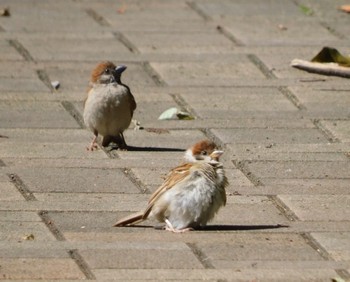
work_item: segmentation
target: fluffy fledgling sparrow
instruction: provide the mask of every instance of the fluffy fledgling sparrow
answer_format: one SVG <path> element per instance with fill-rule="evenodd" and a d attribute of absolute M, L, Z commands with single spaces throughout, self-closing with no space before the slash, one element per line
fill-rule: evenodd
<path fill-rule="evenodd" d="M 149 218 L 153 218 L 166 224 L 165 229 L 174 232 L 182 232 L 205 225 L 214 218 L 220 207 L 226 205 L 226 193 L 225 188 L 228 184 L 224 171 L 222 163 L 219 162 L 219 157 L 222 155 L 223 151 L 216 150 L 215 144 L 209 141 L 204 140 L 196 144 L 185 152 L 185 156 L 186 162 L 170 171 L 164 182 L 152 195 L 145 210 L 128 216 L 118 221 L 114 226 L 125 226 L 135 224 Z"/>
<path fill-rule="evenodd" d="M 111 62 L 107 61 L 98 64 L 91 73 L 90 86 L 84 108 L 83 118 L 86 125 L 95 135 L 91 143 L 86 149 L 93 150 L 97 148 L 96 141 L 98 134 L 103 135 L 102 145 L 107 146 L 112 141 L 116 142 L 120 149 L 127 149 L 123 133 L 129 126 L 133 116 L 133 113 L 136 108 L 136 102 L 128 86 L 121 82 L 121 75 L 127 67 L 123 65 L 116 66 Z"/>

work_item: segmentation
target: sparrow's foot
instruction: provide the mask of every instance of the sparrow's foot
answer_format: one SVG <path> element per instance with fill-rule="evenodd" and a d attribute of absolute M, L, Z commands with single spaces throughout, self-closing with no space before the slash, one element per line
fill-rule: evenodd
<path fill-rule="evenodd" d="M 97 138 L 97 136 L 95 136 L 91 142 L 90 145 L 86 147 L 87 151 L 93 151 L 98 149 L 98 146 L 96 142 Z"/>
<path fill-rule="evenodd" d="M 191 228 L 177 229 L 176 230 L 168 219 L 165 219 L 166 227 L 165 225 L 165 230 L 170 231 L 174 233 L 183 233 L 188 231 L 192 231 L 195 229 Z"/>

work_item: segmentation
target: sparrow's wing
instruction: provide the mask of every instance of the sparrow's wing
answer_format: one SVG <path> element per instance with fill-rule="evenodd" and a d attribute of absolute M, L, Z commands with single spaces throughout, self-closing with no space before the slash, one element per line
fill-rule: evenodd
<path fill-rule="evenodd" d="M 152 209 L 154 202 L 166 191 L 171 188 L 179 182 L 183 180 L 185 177 L 189 175 L 189 171 L 192 164 L 186 164 L 179 166 L 170 171 L 167 177 L 164 182 L 153 194 L 150 199 L 147 207 L 144 212 L 138 212 L 130 215 L 121 219 L 114 224 L 114 226 L 124 226 L 138 223 L 146 220 L 148 216 Z"/>
<path fill-rule="evenodd" d="M 144 212 L 143 218 L 146 219 L 151 211 L 155 202 L 157 201 L 160 196 L 168 190 L 175 186 L 178 183 L 184 180 L 190 173 L 190 168 L 194 165 L 190 163 L 186 163 L 184 164 L 179 166 L 175 168 L 170 171 L 162 185 L 153 193 L 150 199 L 147 207 L 145 211 Z"/>

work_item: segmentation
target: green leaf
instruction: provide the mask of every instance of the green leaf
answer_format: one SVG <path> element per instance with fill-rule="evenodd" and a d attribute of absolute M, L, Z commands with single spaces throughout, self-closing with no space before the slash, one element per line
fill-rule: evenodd
<path fill-rule="evenodd" d="M 177 114 L 179 112 L 177 108 L 175 107 L 171 107 L 173 108 L 170 108 L 164 111 L 158 118 L 158 120 L 165 120 L 174 119 L 174 118 Z"/>
<path fill-rule="evenodd" d="M 301 4 L 300 3 L 299 7 L 302 12 L 303 13 L 308 16 L 310 16 L 314 14 L 314 12 L 311 8 Z"/>
<path fill-rule="evenodd" d="M 195 118 L 189 114 L 190 113 L 180 111 L 180 112 L 177 113 L 177 117 L 181 120 L 192 120 Z"/>

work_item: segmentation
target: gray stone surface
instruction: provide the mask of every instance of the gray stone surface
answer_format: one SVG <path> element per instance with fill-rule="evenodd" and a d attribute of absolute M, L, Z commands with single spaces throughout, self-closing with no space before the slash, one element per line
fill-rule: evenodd
<path fill-rule="evenodd" d="M 350 280 L 349 222 L 350 184 L 350 79 L 320 75 L 292 68 L 289 63 L 295 58 L 310 60 L 325 46 L 335 47 L 343 54 L 350 54 L 349 16 L 337 9 L 347 1 L 309 0 L 222 0 L 113 1 L 105 0 L 2 0 L 0 8 L 9 7 L 11 16 L 0 18 L 0 280 L 41 281 L 45 280 L 198 281 L 344 281 Z M 222 160 L 230 184 L 227 188 L 227 203 L 205 229 L 176 234 L 162 230 L 162 224 L 149 220 L 132 227 L 112 227 L 116 220 L 145 208 L 151 193 L 160 185 L 169 170 L 183 161 L 184 150 L 197 141 L 206 138 L 215 141 L 224 152 Z M 86 148 L 93 136 L 82 123 L 83 106 L 91 71 L 100 60 L 109 60 L 128 67 L 121 80 L 131 88 L 137 102 L 134 121 L 125 133 L 129 151 L 116 151 L 109 147 L 89 153 Z M 196 118 L 192 120 L 158 120 L 159 115 L 171 106 L 188 112 Z M 56 79 L 60 82 L 60 88 L 53 92 L 49 84 Z M 136 121 L 142 127 L 134 131 Z"/>

